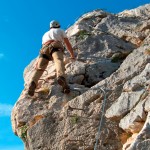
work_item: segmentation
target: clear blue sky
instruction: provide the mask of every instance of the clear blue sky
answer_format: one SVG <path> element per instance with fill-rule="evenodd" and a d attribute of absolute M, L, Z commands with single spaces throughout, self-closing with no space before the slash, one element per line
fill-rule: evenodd
<path fill-rule="evenodd" d="M 0 50 L 0 100 L 0 150 L 23 150 L 23 144 L 21 140 L 13 134 L 11 127 L 10 118 L 11 109 L 17 100 L 19 96 L 24 87 L 23 86 L 24 82 L 23 77 L 23 73 L 24 69 L 30 62 L 30 61 L 36 57 L 41 46 L 41 38 L 44 32 L 49 29 L 49 22 L 54 19 L 58 20 L 61 24 L 63 29 L 67 29 L 68 26 L 73 24 L 76 20 L 78 18 L 85 13 L 91 11 L 95 9 L 103 9 L 109 12 L 116 13 L 120 12 L 126 9 L 130 9 L 135 8 L 141 5 L 150 3 L 150 0 L 123 0 L 125 1 L 117 0 L 78 0 L 74 1 L 66 0 L 6 0 L 0 0 Z"/>

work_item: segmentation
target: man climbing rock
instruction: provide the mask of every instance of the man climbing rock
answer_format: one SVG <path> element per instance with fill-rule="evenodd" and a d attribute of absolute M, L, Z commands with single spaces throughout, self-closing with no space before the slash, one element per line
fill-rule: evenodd
<path fill-rule="evenodd" d="M 44 71 L 48 65 L 49 61 L 54 61 L 57 75 L 57 80 L 59 85 L 61 85 L 64 93 L 70 93 L 70 89 L 66 81 L 65 74 L 65 69 L 63 61 L 63 54 L 64 48 L 63 44 L 65 44 L 69 52 L 72 59 L 75 59 L 74 53 L 71 45 L 68 39 L 66 34 L 65 34 L 64 30 L 61 29 L 60 26 L 59 22 L 58 22 L 54 20 L 50 22 L 50 30 L 45 33 L 42 38 L 42 48 L 41 48 L 39 57 L 37 63 L 36 68 L 32 77 L 30 84 L 29 83 L 28 94 L 31 96 L 33 96 L 38 83 L 38 81 L 42 75 Z"/>

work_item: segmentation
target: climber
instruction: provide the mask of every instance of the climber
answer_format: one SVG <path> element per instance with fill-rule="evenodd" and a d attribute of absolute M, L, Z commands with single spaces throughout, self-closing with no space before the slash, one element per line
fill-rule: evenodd
<path fill-rule="evenodd" d="M 68 39 L 66 34 L 65 34 L 64 30 L 61 29 L 60 26 L 59 22 L 58 22 L 54 20 L 50 22 L 50 30 L 45 33 L 42 38 L 42 47 L 40 50 L 39 58 L 38 59 L 36 66 L 36 68 L 31 79 L 28 90 L 28 94 L 31 96 L 33 96 L 38 83 L 38 81 L 42 75 L 44 71 L 48 65 L 49 61 L 54 61 L 56 70 L 58 84 L 62 86 L 63 92 L 67 94 L 70 93 L 70 88 L 67 83 L 66 80 L 65 73 L 65 69 L 63 61 L 63 54 L 64 48 L 63 44 L 65 44 L 66 47 L 70 54 L 71 58 L 71 59 L 75 59 L 75 57 L 71 44 Z"/>

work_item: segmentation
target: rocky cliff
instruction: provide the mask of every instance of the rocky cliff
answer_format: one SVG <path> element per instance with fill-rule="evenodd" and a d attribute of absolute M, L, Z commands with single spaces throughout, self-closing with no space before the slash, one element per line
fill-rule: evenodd
<path fill-rule="evenodd" d="M 72 26 L 68 28 L 66 32 L 74 48 L 77 59 L 75 62 L 68 59 L 69 54 L 65 51 L 65 60 L 64 60 L 68 82 L 71 88 L 71 93 L 66 95 L 61 92 L 61 87 L 57 84 L 54 63 L 50 62 L 39 83 L 38 88 L 34 97 L 29 97 L 25 88 L 22 92 L 12 111 L 12 126 L 14 133 L 22 139 L 25 144 L 25 150 L 150 150 L 150 63 L 150 3 L 132 10 L 126 10 L 118 14 L 111 14 L 101 10 L 95 10 L 80 17 Z M 32 75 L 36 61 L 35 58 L 25 69 L 24 73 L 25 87 Z"/>

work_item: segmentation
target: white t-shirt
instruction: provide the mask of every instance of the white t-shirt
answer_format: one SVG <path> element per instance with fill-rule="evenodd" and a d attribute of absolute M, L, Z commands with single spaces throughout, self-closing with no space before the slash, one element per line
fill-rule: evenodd
<path fill-rule="evenodd" d="M 53 28 L 51 29 L 44 34 L 42 38 L 42 44 L 43 44 L 50 40 L 56 40 L 62 42 L 64 42 L 64 38 L 67 38 L 67 36 L 65 32 L 63 32 L 65 31 L 59 28 Z"/>

